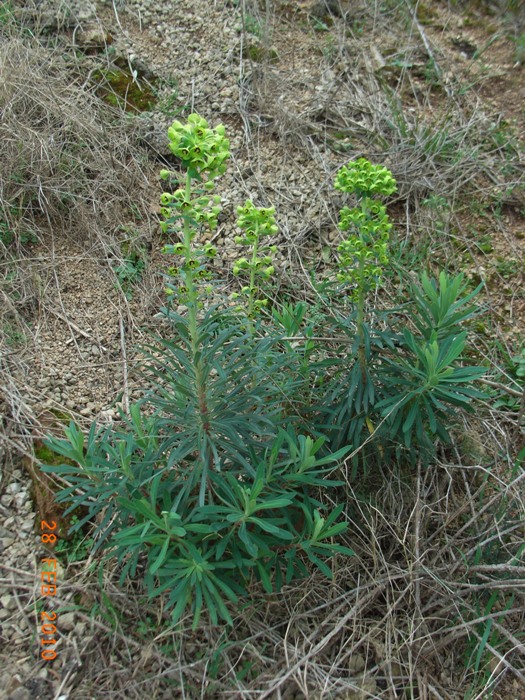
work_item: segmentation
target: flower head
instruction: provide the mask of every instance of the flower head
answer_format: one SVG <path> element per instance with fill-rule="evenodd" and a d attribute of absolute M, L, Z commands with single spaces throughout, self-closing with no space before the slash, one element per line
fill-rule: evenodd
<path fill-rule="evenodd" d="M 172 153 L 183 161 L 184 167 L 189 171 L 193 172 L 199 180 L 205 173 L 210 181 L 226 171 L 225 161 L 230 157 L 229 146 L 229 140 L 225 138 L 225 130 L 223 125 L 219 125 L 213 129 L 209 127 L 207 121 L 198 114 L 190 114 L 185 125 L 176 119 L 168 130 L 168 136 L 170 140 L 169 146 Z"/>
<path fill-rule="evenodd" d="M 351 161 L 340 169 L 337 174 L 335 180 L 335 188 L 348 193 L 354 193 L 360 196 L 364 196 L 378 194 L 388 196 L 394 193 L 397 189 L 396 182 L 391 173 L 386 167 L 378 165 L 374 165 L 364 158 L 360 158 L 356 161 Z"/>

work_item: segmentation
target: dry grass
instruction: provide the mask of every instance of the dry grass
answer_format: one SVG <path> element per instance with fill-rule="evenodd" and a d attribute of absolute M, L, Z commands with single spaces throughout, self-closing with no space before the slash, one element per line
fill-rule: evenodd
<path fill-rule="evenodd" d="M 84 239 L 90 234 L 90 222 L 95 217 L 100 224 L 114 220 L 123 204 L 131 204 L 130 191 L 140 192 L 145 185 L 139 169 L 130 167 L 130 160 L 138 155 L 128 126 L 116 115 L 111 116 L 91 93 L 83 87 L 80 76 L 75 74 L 58 53 L 13 38 L 2 44 L 0 52 L 0 70 L 3 77 L 0 94 L 3 118 L 0 135 L 2 141 L 1 184 L 2 219 L 12 232 L 17 241 L 32 235 L 38 238 L 39 230 L 46 221 L 51 226 L 60 226 Z"/>
<path fill-rule="evenodd" d="M 49 48 L 6 28 L 0 51 L 0 229 L 0 393 L 6 406 L 5 421 L 14 421 L 14 431 L 20 438 L 35 426 L 35 418 L 23 397 L 35 388 L 24 384 L 27 373 L 24 363 L 32 362 L 37 351 L 34 341 L 35 332 L 48 313 L 65 316 L 56 269 L 56 243 L 60 242 L 91 258 L 98 258 L 109 275 L 122 264 L 131 245 L 120 229 L 122 223 L 138 219 L 137 232 L 132 244 L 139 247 L 141 236 L 147 237 L 152 220 L 147 195 L 149 185 L 147 172 L 151 167 L 138 144 L 136 127 L 125 116 L 106 107 L 89 89 L 81 60 L 64 46 Z M 123 313 L 128 316 L 127 301 L 122 298 Z"/>
<path fill-rule="evenodd" d="M 96 692 L 112 697 L 176 697 L 295 698 L 486 697 L 504 676 L 525 682 L 525 651 L 521 637 L 525 614 L 524 565 L 518 563 L 525 533 L 524 474 L 500 463 L 498 476 L 480 465 L 463 461 L 459 459 L 402 477 L 390 474 L 372 499 L 348 485 L 349 542 L 357 554 L 352 560 L 334 562 L 334 580 L 330 583 L 315 576 L 272 597 L 254 588 L 252 602 L 232 613 L 235 628 L 226 630 L 204 624 L 192 633 L 189 619 L 175 631 L 169 629 L 161 606 L 148 604 L 141 593 L 131 586 L 123 592 L 108 576 L 101 593 L 96 570 L 89 574 L 89 562 L 71 566 L 56 603 L 61 606 L 72 600 L 82 601 L 77 618 L 89 629 L 78 641 L 64 637 L 59 647 L 62 658 L 69 658 L 64 688 L 81 700 Z M 21 604 L 29 610 L 32 592 L 20 592 Z M 480 653 L 476 670 L 473 659 Z"/>

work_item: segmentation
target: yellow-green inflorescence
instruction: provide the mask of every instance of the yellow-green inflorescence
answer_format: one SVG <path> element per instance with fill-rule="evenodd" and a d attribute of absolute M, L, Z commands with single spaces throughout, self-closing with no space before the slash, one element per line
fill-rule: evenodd
<path fill-rule="evenodd" d="M 225 128 L 222 124 L 213 129 L 209 128 L 206 120 L 197 114 L 190 114 L 186 125 L 176 120 L 168 130 L 168 136 L 170 140 L 170 150 L 176 157 L 180 158 L 184 169 L 192 173 L 192 177 L 201 177 L 206 174 L 208 180 L 213 180 L 226 171 L 225 161 L 230 157 L 229 142 L 225 137 Z"/>
<path fill-rule="evenodd" d="M 176 267 L 170 267 L 168 271 L 171 277 L 178 277 L 181 283 L 177 286 L 170 282 L 166 290 L 168 295 L 178 294 L 180 303 L 194 304 L 197 297 L 196 280 L 209 278 L 210 274 L 205 265 L 206 261 L 216 256 L 216 249 L 210 242 L 198 247 L 192 244 L 196 235 L 206 226 L 212 231 L 217 227 L 217 218 L 221 210 L 219 196 L 213 194 L 215 185 L 214 180 L 226 171 L 226 162 L 230 155 L 229 144 L 223 124 L 211 129 L 206 120 L 198 115 L 192 114 L 185 125 L 175 120 L 168 131 L 170 151 L 180 159 L 185 174 L 181 177 L 167 170 L 161 170 L 160 177 L 170 182 L 175 191 L 163 193 L 161 197 L 161 213 L 165 219 L 160 226 L 165 233 L 178 234 L 181 238 L 179 243 L 165 245 L 162 252 L 179 256 L 182 262 Z"/>
<path fill-rule="evenodd" d="M 236 260 L 233 266 L 233 274 L 238 275 L 245 273 L 248 277 L 248 284 L 241 289 L 241 295 L 248 297 L 248 315 L 251 319 L 257 311 L 266 306 L 269 301 L 265 298 L 261 299 L 257 298 L 258 291 L 257 278 L 266 281 L 274 274 L 273 258 L 277 249 L 275 245 L 261 246 L 261 237 L 275 235 L 278 230 L 274 216 L 275 208 L 258 208 L 248 199 L 245 204 L 237 208 L 237 226 L 244 231 L 244 235 L 235 237 L 235 244 L 248 247 L 251 251 L 248 257 L 242 257 Z M 234 293 L 231 298 L 238 298 L 240 294 Z"/>
<path fill-rule="evenodd" d="M 335 188 L 350 194 L 355 194 L 358 200 L 358 206 L 351 208 L 345 206 L 340 212 L 339 228 L 343 231 L 348 231 L 352 234 L 338 246 L 339 255 L 339 271 L 337 276 L 340 281 L 355 285 L 352 295 L 355 300 L 361 299 L 364 293 L 380 284 L 384 268 L 389 263 L 388 250 L 388 241 L 392 227 L 384 205 L 372 195 L 390 195 L 396 191 L 396 182 L 391 173 L 386 167 L 372 164 L 363 157 L 342 167 L 336 175 Z"/>

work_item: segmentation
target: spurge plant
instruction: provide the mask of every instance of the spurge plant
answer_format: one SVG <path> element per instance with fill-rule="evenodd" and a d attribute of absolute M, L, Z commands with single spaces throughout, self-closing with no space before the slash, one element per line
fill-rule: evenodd
<path fill-rule="evenodd" d="M 148 358 L 141 375 L 148 392 L 111 426 L 92 426 L 86 435 L 72 422 L 63 438 L 49 437 L 47 445 L 66 460 L 61 464 L 41 467 L 60 476 L 66 484 L 56 497 L 72 511 L 83 508 L 74 530 L 96 521 L 95 548 L 119 563 L 122 578 L 142 576 L 149 597 L 165 595 L 175 624 L 190 610 L 196 627 L 204 610 L 212 621 L 233 623 L 232 604 L 249 597 L 258 582 L 268 594 L 315 568 L 331 578 L 335 556 L 353 555 L 342 536 L 347 527 L 344 503 L 336 505 L 338 481 L 331 476 L 349 452 L 368 469 L 381 460 L 432 452 L 435 439 L 447 439 L 447 418 L 452 406 L 466 407 L 479 394 L 470 386 L 481 370 L 458 365 L 467 339 L 460 325 L 474 313 L 462 279 L 441 274 L 438 286 L 425 276 L 399 322 L 400 315 L 369 309 L 369 294 L 380 285 L 388 262 L 388 241 L 391 229 L 385 206 L 376 197 L 391 195 L 397 186 L 389 170 L 361 159 L 340 169 L 335 187 L 357 199 L 354 206 L 341 209 L 340 228 L 349 236 L 339 247 L 337 305 L 319 288 L 320 305 L 269 299 L 268 284 L 276 269 L 274 245 L 263 242 L 277 233 L 274 209 L 247 202 L 238 209 L 238 225 L 244 234 L 235 239 L 243 251 L 232 270 L 243 280 L 235 299 L 221 298 L 210 263 L 218 251 L 203 239 L 216 227 L 221 198 L 214 193 L 216 180 L 225 170 L 230 148 L 222 124 L 213 130 L 201 116 L 191 114 L 186 125 L 176 121 L 168 132 L 171 150 L 180 162 L 180 172 L 161 171 L 168 190 L 161 197 L 166 253 L 176 260 L 166 273 L 166 305 L 162 312 L 170 331 L 144 348 Z"/>

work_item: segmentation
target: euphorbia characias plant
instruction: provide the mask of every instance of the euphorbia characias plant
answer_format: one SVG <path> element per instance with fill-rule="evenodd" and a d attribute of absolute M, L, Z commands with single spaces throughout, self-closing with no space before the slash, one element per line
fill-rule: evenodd
<path fill-rule="evenodd" d="M 338 249 L 340 254 L 338 280 L 354 284 L 353 297 L 358 301 L 365 293 L 379 284 L 384 266 L 388 264 L 387 245 L 392 225 L 389 221 L 385 206 L 372 196 L 378 194 L 387 196 L 397 191 L 396 183 L 391 173 L 386 167 L 372 164 L 363 157 L 354 162 L 351 162 L 341 168 L 336 175 L 335 188 L 349 194 L 355 194 L 358 201 L 357 206 L 350 208 L 346 206 L 341 209 L 339 227 L 344 232 L 350 232 L 349 237 L 339 245 Z"/>
<path fill-rule="evenodd" d="M 339 246 L 339 281 L 354 285 L 351 294 L 357 306 L 357 327 L 359 339 L 358 353 L 363 381 L 366 381 L 366 361 L 364 329 L 364 309 L 366 294 L 380 284 L 384 267 L 388 262 L 388 240 L 392 227 L 384 205 L 373 196 L 378 195 L 389 196 L 398 189 L 391 172 L 384 166 L 374 165 L 363 157 L 342 167 L 338 172 L 335 179 L 335 188 L 346 193 L 356 195 L 358 205 L 352 208 L 346 206 L 341 209 L 339 226 L 341 230 L 350 234 Z"/>
<path fill-rule="evenodd" d="M 206 258 L 213 258 L 216 253 L 215 247 L 208 243 L 199 248 L 191 244 L 201 228 L 206 225 L 212 230 L 216 228 L 218 215 L 221 211 L 219 195 L 213 195 L 215 179 L 226 171 L 225 161 L 230 157 L 229 141 L 225 136 L 224 125 L 219 125 L 212 130 L 205 119 L 196 114 L 191 114 L 186 125 L 176 120 L 169 129 L 170 149 L 181 161 L 186 176 L 181 178 L 167 170 L 161 170 L 160 177 L 179 187 L 172 193 L 164 192 L 161 197 L 161 212 L 165 219 L 161 226 L 164 232 L 177 233 L 183 237 L 177 244 L 169 244 L 164 247 L 164 252 L 181 256 L 182 260 L 179 268 L 171 267 L 169 272 L 173 277 L 178 275 L 181 283 L 178 287 L 170 283 L 166 288 L 169 295 L 178 294 L 180 302 L 187 303 L 191 318 L 196 312 L 198 296 L 197 280 L 208 276 L 205 266 Z"/>
<path fill-rule="evenodd" d="M 179 158 L 186 173 L 183 181 L 168 170 L 161 170 L 161 178 L 180 186 L 172 193 L 164 192 L 161 197 L 161 212 L 165 219 L 161 226 L 164 232 L 182 234 L 182 240 L 175 244 L 164 245 L 163 252 L 180 256 L 182 261 L 179 267 L 172 266 L 168 271 L 171 277 L 179 277 L 181 282 L 178 286 L 168 283 L 166 291 L 171 296 L 177 295 L 179 301 L 188 305 L 190 316 L 190 325 L 198 307 L 198 287 L 195 280 L 209 277 L 204 260 L 216 256 L 216 248 L 207 242 L 201 248 L 192 245 L 197 232 L 205 225 L 211 230 L 215 230 L 220 209 L 220 196 L 212 194 L 214 190 L 214 180 L 226 171 L 225 161 L 230 157 L 229 146 L 223 124 L 211 129 L 206 120 L 196 114 L 191 114 L 186 125 L 176 120 L 168 130 L 171 152 Z M 276 251 L 276 246 L 260 246 L 261 237 L 275 234 L 278 229 L 275 222 L 275 208 L 257 208 L 248 199 L 245 204 L 237 208 L 237 225 L 245 231 L 244 235 L 235 237 L 236 244 L 251 247 L 249 259 L 242 257 L 235 262 L 232 271 L 236 275 L 244 271 L 248 273 L 248 284 L 242 288 L 241 295 L 234 293 L 233 298 L 246 295 L 248 303 L 247 313 L 250 318 L 254 318 L 256 311 L 267 304 L 267 299 L 257 299 L 257 278 L 269 279 L 274 271 L 271 258 Z"/>
<path fill-rule="evenodd" d="M 246 272 L 249 276 L 249 282 L 240 292 L 248 298 L 248 318 L 253 318 L 254 314 L 268 303 L 268 299 L 257 299 L 258 290 L 256 282 L 257 278 L 268 280 L 274 272 L 274 268 L 272 264 L 272 257 L 277 250 L 275 245 L 269 246 L 261 246 L 261 237 L 277 234 L 278 229 L 274 216 L 275 208 L 256 208 L 252 202 L 248 200 L 244 205 L 237 208 L 238 217 L 237 224 L 245 232 L 243 236 L 236 236 L 234 240 L 239 245 L 251 248 L 250 258 L 241 257 L 234 264 L 232 272 L 236 275 Z M 239 294 L 235 293 L 232 298 L 238 298 Z"/>
<path fill-rule="evenodd" d="M 383 204 L 375 197 L 391 195 L 397 187 L 390 171 L 360 158 L 338 170 L 335 188 L 356 196 L 357 206 L 341 209 L 340 227 L 349 237 L 339 247 L 339 281 L 349 284 L 355 307 L 349 323 L 334 313 L 339 328 L 355 339 L 354 351 L 334 354 L 325 338 L 312 336 L 316 320 L 307 319 L 308 303 L 275 305 L 261 336 L 254 333 L 251 320 L 265 304 L 263 284 L 272 276 L 275 247 L 262 241 L 277 232 L 273 208 L 257 208 L 250 200 L 236 210 L 242 235 L 234 239 L 248 252 L 234 263 L 233 273 L 246 276 L 248 282 L 237 298 L 245 298 L 249 324 L 219 305 L 201 310 L 200 280 L 209 276 L 205 261 L 217 253 L 211 243 L 195 244 L 200 231 L 216 228 L 221 199 L 214 194 L 214 180 L 225 171 L 230 148 L 222 124 L 212 129 L 202 117 L 192 114 L 185 125 L 176 120 L 168 131 L 171 151 L 181 162 L 180 174 L 163 170 L 160 175 L 172 185 L 162 196 L 163 230 L 174 237 L 163 249 L 181 260 L 170 272 L 168 295 L 187 307 L 186 315 L 164 308 L 176 338 L 156 338 L 147 373 L 153 388 L 113 426 L 92 426 L 87 436 L 72 423 L 63 439 L 50 437 L 47 444 L 68 463 L 48 465 L 45 470 L 67 477 L 67 486 L 57 495 L 60 501 L 86 510 L 75 529 L 96 518 L 99 543 L 121 565 L 121 581 L 142 571 L 149 597 L 167 593 L 175 624 L 191 606 L 195 628 L 205 608 L 213 625 L 221 619 L 233 625 L 232 606 L 251 594 L 257 580 L 269 594 L 308 572 L 307 559 L 329 578 L 333 556 L 354 554 L 340 539 L 347 522 L 337 522 L 346 508 L 320 496 L 329 486 L 343 485 L 329 476 L 353 446 L 353 455 L 367 443 L 363 430 L 376 431 L 384 423 L 384 444 L 397 447 L 401 435 L 405 449 L 446 435 L 447 403 L 465 407 L 476 394 L 469 385 L 480 373 L 474 368 L 453 366 L 463 349 L 466 335 L 458 327 L 475 313 L 466 306 L 476 291 L 462 299 L 463 280 L 440 276 L 438 289 L 425 277 L 413 320 L 420 337 L 404 328 L 400 335 L 393 326 L 372 334 L 364 322 L 365 295 L 379 284 L 388 256 L 387 244 L 391 227 Z M 325 389 L 310 390 L 310 378 L 326 379 Z M 275 320 L 285 329 L 286 336 L 271 336 Z M 304 333 L 304 349 L 286 338 Z M 323 317 L 319 324 L 333 333 L 332 316 L 326 325 Z M 374 362 L 375 349 L 381 348 L 380 360 Z"/>
<path fill-rule="evenodd" d="M 188 337 L 200 418 L 205 433 L 209 432 L 207 388 L 207 371 L 201 356 L 202 337 L 199 331 L 198 311 L 201 305 L 199 281 L 207 279 L 211 275 L 206 268 L 206 259 L 215 257 L 216 249 L 209 242 L 197 247 L 193 242 L 197 234 L 206 225 L 211 231 L 216 228 L 218 215 L 220 211 L 220 197 L 212 194 L 214 190 L 214 180 L 226 170 L 225 162 L 230 157 L 229 144 L 223 124 L 211 129 L 206 120 L 197 114 L 191 114 L 186 124 L 175 120 L 168 131 L 171 152 L 180 159 L 185 174 L 182 178 L 166 170 L 161 171 L 161 178 L 169 181 L 177 189 L 172 193 L 166 192 L 161 195 L 162 213 L 165 219 L 162 225 L 164 232 L 180 235 L 182 241 L 164 246 L 163 252 L 180 256 L 181 262 L 178 267 L 173 266 L 168 271 L 172 278 L 179 277 L 179 284 L 168 283 L 166 289 L 168 296 L 175 298 L 188 309 Z M 202 456 L 200 467 L 203 471 L 200 501 L 202 505 L 206 471 L 212 461 L 212 451 L 209 445 Z"/>

